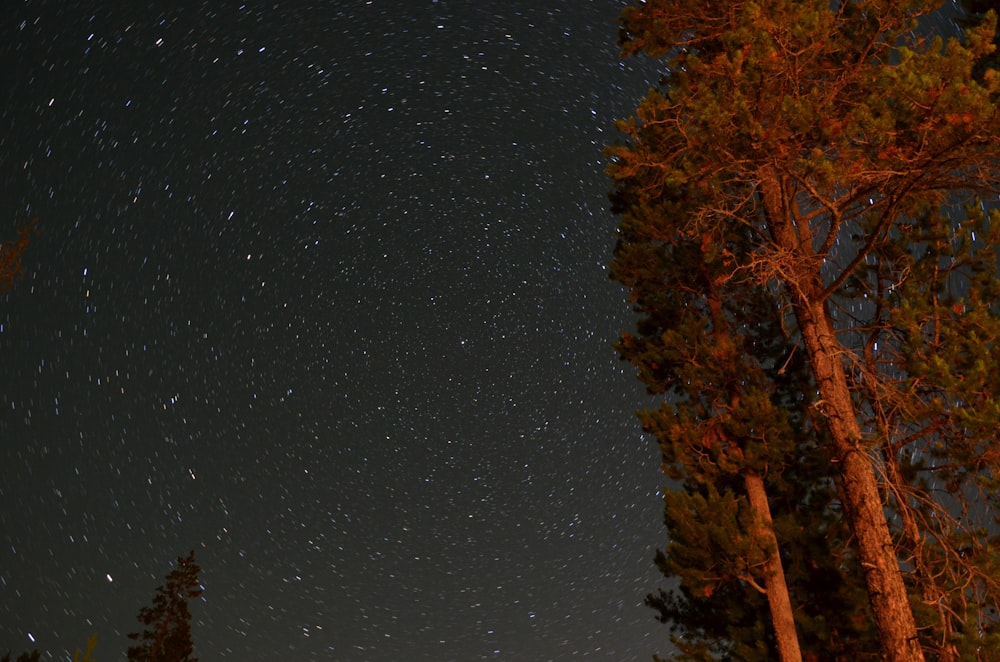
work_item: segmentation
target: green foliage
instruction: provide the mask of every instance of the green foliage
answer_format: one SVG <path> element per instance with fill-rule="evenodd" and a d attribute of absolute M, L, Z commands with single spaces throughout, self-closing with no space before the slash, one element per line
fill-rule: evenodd
<path fill-rule="evenodd" d="M 611 277 L 626 287 L 638 317 L 636 331 L 622 335 L 616 349 L 663 404 L 639 415 L 644 429 L 659 440 L 665 473 L 673 482 L 663 504 L 670 540 L 656 563 L 679 587 L 648 599 L 671 629 L 682 659 L 774 659 L 765 600 L 754 587 L 762 553 L 740 479 L 749 471 L 764 476 L 804 654 L 823 659 L 873 659 L 880 653 L 867 612 L 864 581 L 839 504 L 839 475 L 825 412 L 798 327 L 804 307 L 814 305 L 831 319 L 863 437 L 858 445 L 879 469 L 925 650 L 941 659 L 997 659 L 1000 547 L 993 518 L 1000 493 L 1000 283 L 1000 215 L 981 204 L 1000 189 L 1000 76 L 986 66 L 995 60 L 995 14 L 984 12 L 959 40 L 921 35 L 917 20 L 939 8 L 932 0 L 855 1 L 777 0 L 765 4 L 730 0 L 647 0 L 624 9 L 619 40 L 624 54 L 662 58 L 663 81 L 641 101 L 634 117 L 618 123 L 628 142 L 608 148 L 613 210 L 621 218 Z M 775 235 L 781 219 L 792 229 L 785 239 Z"/>
<path fill-rule="evenodd" d="M 197 662 L 197 658 L 192 657 L 193 652 L 188 601 L 200 597 L 203 591 L 198 578 L 201 568 L 195 563 L 193 550 L 187 557 L 178 557 L 176 566 L 166 577 L 166 585 L 158 587 L 151 607 L 142 607 L 137 619 L 147 627 L 142 633 L 129 633 L 128 638 L 141 642 L 128 649 L 128 662 Z"/>
<path fill-rule="evenodd" d="M 995 0 L 961 0 L 961 5 L 968 16 L 960 21 L 966 27 L 974 27 L 982 24 L 989 20 L 996 20 L 998 9 Z M 994 50 L 984 55 L 976 64 L 975 71 L 977 79 L 982 80 L 987 71 L 1000 69 L 1000 33 L 996 33 L 992 42 Z M 990 15 L 991 11 L 993 15 L 992 19 Z"/>
<path fill-rule="evenodd" d="M 730 225 L 725 243 L 713 244 L 699 238 L 665 234 L 666 221 L 683 219 L 698 192 L 677 186 L 652 203 L 636 204 L 641 193 L 622 185 L 613 200 L 622 218 L 611 276 L 626 286 L 640 316 L 636 334 L 624 333 L 616 349 L 636 366 L 651 392 L 668 396 L 659 408 L 639 413 L 643 428 L 660 441 L 665 474 L 680 486 L 665 493 L 665 520 L 671 541 L 656 560 L 664 575 L 680 579 L 678 589 L 649 596 L 648 602 L 672 628 L 674 643 L 684 660 L 767 660 L 776 658 L 766 599 L 755 587 L 764 552 L 754 534 L 754 515 L 746 499 L 742 476 L 749 470 L 765 476 L 774 518 L 803 648 L 829 659 L 864 659 L 878 649 L 866 614 L 861 575 L 841 572 L 837 566 L 851 557 L 845 546 L 850 534 L 840 516 L 821 427 L 816 425 L 811 392 L 815 392 L 803 354 L 789 339 L 791 320 L 777 294 L 748 277 L 733 277 L 733 257 L 748 250 L 750 236 L 745 228 Z"/>
<path fill-rule="evenodd" d="M 960 659 L 997 659 L 1000 653 L 994 642 L 1000 635 L 997 613 L 1000 608 L 1000 542 L 994 524 L 1000 497 L 1000 371 L 1000 281 L 997 258 L 1000 253 L 1000 212 L 987 213 L 981 205 L 968 205 L 960 223 L 932 211 L 892 237 L 897 249 L 871 267 L 875 271 L 888 269 L 905 272 L 894 292 L 883 297 L 883 361 L 888 361 L 895 371 L 879 379 L 878 420 L 882 434 L 898 450 L 891 459 L 907 482 L 897 487 L 897 509 L 910 511 L 918 529 L 907 541 L 918 570 L 913 579 L 926 604 L 946 601 L 952 613 L 922 609 L 923 621 L 960 652 Z"/>

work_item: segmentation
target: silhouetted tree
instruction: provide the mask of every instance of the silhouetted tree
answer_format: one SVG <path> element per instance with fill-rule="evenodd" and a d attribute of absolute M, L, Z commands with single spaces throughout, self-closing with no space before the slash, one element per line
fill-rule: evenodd
<path fill-rule="evenodd" d="M 41 652 L 35 649 L 34 651 L 21 653 L 13 662 L 40 662 L 41 658 Z M 8 651 L 3 658 L 0 658 L 0 662 L 12 662 L 11 653 Z"/>
<path fill-rule="evenodd" d="M 11 242 L 0 243 L 0 294 L 10 289 L 21 275 L 21 258 L 28 246 L 33 235 L 37 234 L 36 225 L 38 219 L 34 218 L 19 227 L 17 238 Z"/>
<path fill-rule="evenodd" d="M 139 645 L 128 648 L 128 662 L 197 662 L 197 658 L 192 657 L 193 649 L 188 601 L 200 597 L 203 591 L 198 578 L 200 571 L 192 550 L 187 557 L 178 557 L 176 566 L 166 577 L 165 585 L 157 587 L 152 606 L 141 608 L 137 619 L 147 627 L 143 632 L 128 634 L 129 639 L 140 641 Z"/>
<path fill-rule="evenodd" d="M 73 662 L 96 662 L 92 656 L 93 649 L 96 647 L 97 637 L 96 633 L 89 638 L 86 651 L 82 653 L 83 657 L 81 658 L 81 651 L 76 648 L 73 658 Z M 37 649 L 33 651 L 21 653 L 13 662 L 40 662 L 41 658 L 41 652 Z M 11 653 L 8 651 L 0 660 L 0 662 L 12 662 Z"/>

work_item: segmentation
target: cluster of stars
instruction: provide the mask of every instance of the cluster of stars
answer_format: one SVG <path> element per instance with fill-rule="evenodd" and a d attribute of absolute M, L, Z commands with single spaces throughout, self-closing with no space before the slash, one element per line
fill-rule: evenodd
<path fill-rule="evenodd" d="M 195 548 L 206 591 L 192 612 L 199 659 L 462 659 L 644 659 L 666 649 L 666 633 L 641 602 L 658 583 L 651 557 L 661 538 L 656 450 L 640 434 L 632 412 L 644 403 L 641 386 L 616 359 L 609 343 L 631 322 L 621 294 L 606 277 L 615 221 L 607 212 L 601 147 L 647 85 L 650 72 L 621 68 L 614 48 L 616 2 L 338 3 L 328 8 L 102 6 L 98 11 L 49 0 L 16 7 L 17 39 L 3 47 L 9 70 L 17 72 L 4 110 L 3 171 L 9 216 L 40 216 L 42 232 L 26 256 L 26 279 L 0 301 L 0 343 L 7 386 L 0 393 L 0 648 L 43 648 L 59 660 L 97 631 L 101 657 L 117 657 L 173 558 Z"/>

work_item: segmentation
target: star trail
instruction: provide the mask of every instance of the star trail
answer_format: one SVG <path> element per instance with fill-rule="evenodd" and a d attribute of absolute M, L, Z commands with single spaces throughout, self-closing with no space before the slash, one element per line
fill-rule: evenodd
<path fill-rule="evenodd" d="M 45 659 L 63 660 L 97 632 L 97 660 L 121 659 L 137 615 L 178 556 L 195 549 L 206 593 L 192 608 L 195 651 L 200 660 L 476 660 L 645 659 L 666 651 L 667 631 L 641 602 L 660 583 L 651 558 L 662 539 L 659 456 L 633 416 L 647 396 L 610 344 L 632 321 L 623 294 L 607 277 L 616 221 L 609 213 L 602 147 L 617 139 L 613 120 L 627 115 L 655 77 L 647 63 L 620 63 L 614 41 L 620 1 L 350 1 L 305 3 L 110 3 L 18 1 L 3 18 L 5 83 L 0 150 L 5 216 L 0 239 L 13 239 L 18 222 L 38 216 L 40 232 L 24 255 L 24 279 L 0 299 L 0 652 L 41 649 Z"/>

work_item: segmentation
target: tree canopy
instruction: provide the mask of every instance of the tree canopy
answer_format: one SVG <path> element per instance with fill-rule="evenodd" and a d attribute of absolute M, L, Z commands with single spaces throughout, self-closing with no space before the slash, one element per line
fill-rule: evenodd
<path fill-rule="evenodd" d="M 146 627 L 141 633 L 130 633 L 128 637 L 139 642 L 136 646 L 129 647 L 127 654 L 129 662 L 197 662 L 197 658 L 193 657 L 193 648 L 188 601 L 200 597 L 203 591 L 198 578 L 200 571 L 192 550 L 187 557 L 177 557 L 176 567 L 166 576 L 166 583 L 156 589 L 152 605 L 141 609 L 137 619 Z"/>
<path fill-rule="evenodd" d="M 958 38 L 945 39 L 929 30 L 942 3 L 929 0 L 777 0 L 761 3 L 727 0 L 647 0 L 624 9 L 619 40 L 625 56 L 643 53 L 660 61 L 663 79 L 641 102 L 634 117 L 618 124 L 627 140 L 609 149 L 614 211 L 622 217 L 611 275 L 628 289 L 640 319 L 635 333 L 624 333 L 617 347 L 663 404 L 641 416 L 645 428 L 660 440 L 666 473 L 679 485 L 665 496 L 671 540 L 658 561 L 666 574 L 680 578 L 680 588 L 649 600 L 675 627 L 675 642 L 691 659 L 746 658 L 764 624 L 772 640 L 782 637 L 772 585 L 763 585 L 775 563 L 783 566 L 802 652 L 825 640 L 843 642 L 842 649 L 812 648 L 824 659 L 880 654 L 890 660 L 995 658 L 997 654 L 998 556 L 993 520 L 1000 481 L 1000 315 L 997 271 L 1000 219 L 995 202 L 1000 186 L 1000 74 L 990 68 L 997 16 L 987 11 Z M 866 592 L 882 653 L 865 626 L 834 612 L 847 601 L 853 613 L 866 613 L 860 592 Z M 751 589 L 768 598 L 772 624 L 762 623 L 747 597 Z M 708 609 L 726 625 L 699 626 L 681 612 Z M 766 498 L 754 500 L 755 478 L 761 479 Z M 816 582 L 814 566 L 823 567 L 828 582 Z M 757 660 L 775 653 L 758 647 Z M 795 658 L 776 642 L 783 659 Z"/>

